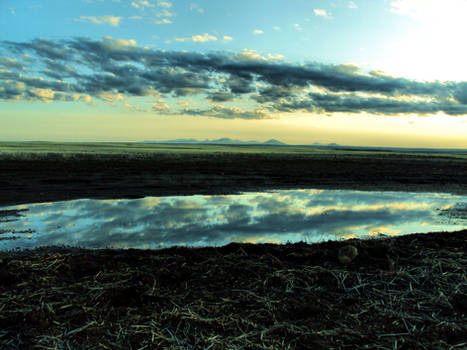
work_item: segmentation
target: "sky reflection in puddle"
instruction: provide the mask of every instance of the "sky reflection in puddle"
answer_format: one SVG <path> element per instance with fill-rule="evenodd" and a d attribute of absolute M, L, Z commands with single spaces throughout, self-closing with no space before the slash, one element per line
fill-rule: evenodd
<path fill-rule="evenodd" d="M 420 232 L 460 230 L 467 227 L 467 218 L 448 214 L 452 211 L 459 213 L 467 207 L 467 197 L 447 194 L 391 192 L 370 192 L 335 190 L 285 190 L 263 193 L 245 193 L 240 195 L 206 196 L 149 197 L 135 200 L 80 200 L 24 205 L 0 208 L 0 241 L 0 250 L 21 249 L 50 245 L 71 245 L 90 248 L 159 248 L 177 245 L 196 246 L 217 246 L 235 242 L 268 242 L 281 243 L 301 241 L 312 242 L 334 239 L 375 236 L 380 234 L 393 235 Z M 26 209 L 17 217 L 6 215 L 4 210 Z"/>

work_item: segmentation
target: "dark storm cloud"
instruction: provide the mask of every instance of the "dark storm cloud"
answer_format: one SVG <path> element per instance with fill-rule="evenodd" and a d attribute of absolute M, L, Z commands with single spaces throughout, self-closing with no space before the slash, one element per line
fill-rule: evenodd
<path fill-rule="evenodd" d="M 43 60 L 46 69 L 42 72 L 47 76 L 54 79 L 59 80 L 72 77 L 80 77 L 77 73 L 74 68 L 69 65 L 47 59 Z"/>
<path fill-rule="evenodd" d="M 301 110 L 311 112 L 323 112 L 332 113 L 339 112 L 356 113 L 365 112 L 375 114 L 392 115 L 413 113 L 421 115 L 432 114 L 443 112 L 450 115 L 460 115 L 467 114 L 467 106 L 449 101 L 437 102 L 417 102 L 403 101 L 385 98 L 363 97 L 352 94 L 348 95 L 320 94 L 310 93 L 306 99 L 295 99 L 285 100 L 274 104 L 274 109 L 283 112 L 292 112 L 297 110 Z"/>
<path fill-rule="evenodd" d="M 9 100 L 15 100 L 21 97 L 23 93 L 20 88 L 19 88 L 17 83 L 6 82 L 4 81 L 0 81 L 0 99 Z"/>
<path fill-rule="evenodd" d="M 463 104 L 467 104 L 467 82 L 462 82 L 458 84 L 457 85 L 454 91 L 454 97 L 458 102 Z"/>
<path fill-rule="evenodd" d="M 358 113 L 364 112 L 388 115 L 414 113 L 421 115 L 440 112 L 452 115 L 467 114 L 467 82 L 423 82 L 389 76 L 377 71 L 366 73 L 351 65 L 327 65 L 315 63 L 295 64 L 244 54 L 217 53 L 169 52 L 138 47 L 133 40 L 116 40 L 108 37 L 98 41 L 82 38 L 59 41 L 37 39 L 30 42 L 0 42 L 0 48 L 9 53 L 0 59 L 0 98 L 8 100 L 24 98 L 44 100 L 42 94 L 30 89 L 51 89 L 55 94 L 55 99 L 76 100 L 73 94 L 81 94 L 99 98 L 108 93 L 130 96 L 181 96 L 198 95 L 212 102 L 229 102 L 239 98 L 247 99 L 255 105 L 251 111 L 219 106 L 203 109 L 186 109 L 179 112 L 194 115 L 206 115 L 223 118 L 266 118 L 266 113 L 304 111 L 333 113 L 338 112 Z M 320 93 L 313 92 L 316 88 L 320 89 Z"/>
<path fill-rule="evenodd" d="M 212 102 L 226 102 L 235 99 L 236 95 L 234 93 L 222 91 L 215 91 L 213 92 L 208 94 L 207 98 Z"/>
<path fill-rule="evenodd" d="M 254 91 L 252 86 L 251 85 L 252 79 L 251 75 L 250 77 L 244 77 L 235 75 L 235 73 L 231 73 L 229 80 L 228 78 L 227 86 L 233 94 L 246 94 Z"/>
<path fill-rule="evenodd" d="M 8 57 L 4 57 L 0 56 L 0 66 L 7 68 L 10 68 L 20 70 L 26 70 L 22 63 L 15 59 L 10 58 Z"/>
<path fill-rule="evenodd" d="M 60 41 L 55 41 L 43 39 L 35 39 L 30 42 L 17 42 L 3 41 L 2 46 L 6 47 L 12 51 L 20 54 L 26 51 L 31 51 L 35 52 L 38 56 L 49 59 L 54 60 L 67 60 L 71 58 L 73 51 L 71 48 L 65 46 L 65 43 Z"/>
<path fill-rule="evenodd" d="M 272 102 L 276 101 L 282 98 L 287 98 L 294 95 L 294 92 L 292 88 L 278 85 L 273 85 L 266 88 L 259 89 L 258 94 L 251 97 L 259 103 L 263 103 Z M 294 90 L 297 92 L 297 89 Z"/>
<path fill-rule="evenodd" d="M 210 86 L 209 85 L 210 81 L 209 76 L 202 74 L 198 74 L 195 72 L 187 71 L 183 69 L 165 68 L 155 70 L 152 72 L 142 73 L 141 77 L 146 80 L 147 83 L 152 83 L 157 90 L 163 93 L 168 93 L 173 92 L 178 96 L 182 96 L 199 93 L 209 90 Z"/>

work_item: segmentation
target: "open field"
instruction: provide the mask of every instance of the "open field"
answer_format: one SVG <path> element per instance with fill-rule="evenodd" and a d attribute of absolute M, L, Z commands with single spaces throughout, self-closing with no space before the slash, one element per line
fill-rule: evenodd
<path fill-rule="evenodd" d="M 180 153 L 251 153 L 256 154 L 260 153 L 279 154 L 350 154 L 357 152 L 360 154 L 388 153 L 393 154 L 417 154 L 423 156 L 443 156 L 467 159 L 467 151 L 457 150 L 453 151 L 447 150 L 417 150 L 413 152 L 395 149 L 395 150 L 371 148 L 356 148 L 312 146 L 289 146 L 259 145 L 233 145 L 211 144 L 177 144 L 118 142 L 107 142 L 91 143 L 73 142 L 61 143 L 36 141 L 38 142 L 0 142 L 0 153 L 45 153 L 76 154 L 136 154 L 173 152 Z"/>
<path fill-rule="evenodd" d="M 173 248 L 153 251 L 137 250 L 87 250 L 74 247 L 45 247 L 30 251 L 0 252 L 0 349 L 369 349 L 467 349 L 467 235 L 465 231 L 419 234 L 387 238 L 306 244 L 230 244 L 224 247 L 192 248 Z M 314 188 L 420 191 L 467 193 L 467 154 L 460 152 L 427 153 L 329 149 L 306 147 L 225 146 L 187 145 L 2 143 L 0 147 L 0 205 L 82 198 L 131 198 L 145 196 L 234 193 L 240 191 L 294 188 Z M 349 243 L 358 249 L 358 256 L 345 266 L 337 258 L 339 249 Z"/>
<path fill-rule="evenodd" d="M 267 189 L 314 188 L 448 192 L 460 194 L 467 194 L 467 152 L 402 152 L 334 149 L 310 147 L 256 146 L 191 145 L 166 145 L 122 143 L 96 144 L 0 143 L 0 205 L 84 198 L 134 198 L 146 196 L 208 194 L 226 194 L 244 191 L 258 191 Z"/>

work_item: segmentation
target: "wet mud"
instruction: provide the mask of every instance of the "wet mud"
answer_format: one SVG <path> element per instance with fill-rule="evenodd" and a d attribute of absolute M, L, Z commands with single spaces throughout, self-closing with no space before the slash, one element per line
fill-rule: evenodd
<path fill-rule="evenodd" d="M 0 158 L 0 205 L 87 198 L 107 199 L 124 198 L 137 198 L 148 196 L 207 194 L 230 194 L 245 191 L 259 191 L 271 189 L 287 189 L 308 188 L 445 192 L 467 194 L 467 158 L 442 155 L 420 155 L 416 153 L 356 152 L 341 153 L 303 153 L 257 153 L 151 153 L 143 156 L 123 154 L 78 154 L 71 157 L 58 154 L 51 156 L 46 154 L 24 159 Z"/>

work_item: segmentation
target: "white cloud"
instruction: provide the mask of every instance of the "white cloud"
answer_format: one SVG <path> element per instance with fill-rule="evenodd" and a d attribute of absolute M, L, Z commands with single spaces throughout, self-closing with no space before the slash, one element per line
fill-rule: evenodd
<path fill-rule="evenodd" d="M 256 50 L 250 49 L 244 49 L 242 53 L 237 55 L 236 56 L 237 59 L 248 61 L 274 61 L 281 60 L 285 57 L 284 56 L 280 54 L 273 54 L 269 53 L 266 57 L 259 54 Z"/>
<path fill-rule="evenodd" d="M 180 106 L 185 108 L 189 108 L 188 107 L 196 105 L 196 102 L 190 99 L 191 100 L 178 100 L 176 103 Z"/>
<path fill-rule="evenodd" d="M 358 8 L 358 7 L 354 1 L 349 1 L 348 8 L 354 9 Z"/>
<path fill-rule="evenodd" d="M 253 32 L 253 34 L 258 35 L 260 35 L 264 33 L 263 30 L 259 29 L 255 29 Z"/>
<path fill-rule="evenodd" d="M 51 103 L 54 98 L 55 93 L 53 90 L 49 89 L 35 88 L 31 88 L 29 91 L 30 93 L 38 98 L 44 103 Z"/>
<path fill-rule="evenodd" d="M 201 42 L 216 41 L 217 39 L 218 38 L 207 33 L 206 33 L 202 35 L 196 35 L 192 36 L 192 41 L 195 42 Z"/>
<path fill-rule="evenodd" d="M 130 19 L 133 20 L 142 20 L 142 16 L 131 16 Z"/>
<path fill-rule="evenodd" d="M 160 12 L 157 12 L 155 13 L 156 17 L 171 17 L 175 15 L 171 12 L 165 9 Z"/>
<path fill-rule="evenodd" d="M 132 110 L 132 111 L 141 112 L 149 113 L 151 111 L 148 109 L 144 109 L 137 106 L 131 105 L 130 103 L 126 102 L 122 102 L 122 106 L 125 108 Z"/>
<path fill-rule="evenodd" d="M 199 4 L 193 3 L 191 4 L 190 5 L 190 9 L 191 11 L 195 11 L 199 13 L 203 13 L 206 11 L 198 5 Z"/>
<path fill-rule="evenodd" d="M 138 9 L 143 10 L 148 7 L 154 8 L 153 7 L 157 6 L 156 5 L 146 0 L 135 0 L 137 1 L 132 1 L 131 4 L 134 7 Z"/>
<path fill-rule="evenodd" d="M 92 98 L 91 96 L 86 94 L 87 95 L 82 95 L 81 94 L 80 99 L 86 103 L 90 104 L 92 102 Z"/>
<path fill-rule="evenodd" d="M 246 60 L 265 60 L 265 58 L 260 55 L 256 50 L 250 49 L 244 49 L 242 53 L 237 55 L 236 57 L 237 59 Z"/>
<path fill-rule="evenodd" d="M 275 26 L 273 28 L 275 31 L 279 31 L 281 28 L 279 26 Z"/>
<path fill-rule="evenodd" d="M 105 103 L 109 104 L 114 105 L 114 101 L 117 101 L 124 102 L 124 95 L 121 93 L 116 93 L 105 91 L 104 91 L 96 93 L 97 97 L 104 101 Z"/>
<path fill-rule="evenodd" d="M 152 109 L 157 112 L 167 112 L 171 110 L 171 108 L 168 104 L 167 105 L 163 99 L 159 99 L 152 105 Z"/>
<path fill-rule="evenodd" d="M 165 18 L 160 20 L 155 20 L 154 23 L 159 24 L 170 24 L 173 22 L 169 19 Z"/>
<path fill-rule="evenodd" d="M 119 50 L 126 49 L 132 47 L 136 47 L 137 45 L 136 41 L 133 39 L 115 39 L 109 36 L 107 36 L 102 39 L 102 44 L 108 48 L 108 49 L 115 50 Z"/>
<path fill-rule="evenodd" d="M 274 54 L 268 53 L 267 57 L 269 61 L 273 61 L 282 60 L 284 59 L 284 55 L 280 54 Z"/>
<path fill-rule="evenodd" d="M 197 42 L 201 42 L 216 41 L 219 39 L 215 36 L 211 35 L 207 33 L 206 33 L 202 35 L 194 35 L 191 37 L 176 37 L 175 36 L 174 41 L 179 42 L 190 42 L 188 41 Z M 224 42 L 229 42 L 233 40 L 233 37 L 226 35 L 222 38 Z"/>
<path fill-rule="evenodd" d="M 161 1 L 153 2 L 146 0 L 135 0 L 131 2 L 132 6 L 140 10 L 144 10 L 147 8 L 154 8 L 159 7 L 166 8 L 170 8 L 172 7 L 172 3 L 168 1 Z"/>
<path fill-rule="evenodd" d="M 108 24 L 115 27 L 119 26 L 120 22 L 122 18 L 120 17 L 113 16 L 107 15 L 109 16 L 100 16 L 96 17 L 92 16 L 81 16 L 76 20 L 86 22 L 91 22 L 97 24 Z"/>
<path fill-rule="evenodd" d="M 172 3 L 168 1 L 158 1 L 158 6 L 168 8 L 172 7 Z"/>
<path fill-rule="evenodd" d="M 143 112 L 149 112 L 149 110 L 145 109 L 135 106 L 131 105 L 127 100 L 125 95 L 121 93 L 105 92 L 99 92 L 96 97 L 100 99 L 105 103 L 114 107 L 117 106 L 116 101 L 120 102 L 123 107 L 134 111 Z M 92 100 L 91 96 L 87 95 L 80 95 L 79 99 L 91 105 Z M 74 100 L 77 96 L 73 96 Z"/>
<path fill-rule="evenodd" d="M 163 19 L 155 20 L 156 24 L 169 24 L 173 22 L 167 18 L 175 16 L 174 15 L 174 13 L 166 9 L 162 9 L 160 10 L 155 10 L 153 11 L 154 15 L 158 18 L 162 18 Z"/>
<path fill-rule="evenodd" d="M 301 24 L 293 24 L 294 28 L 298 31 L 302 31 L 304 29 L 299 25 Z"/>
<path fill-rule="evenodd" d="M 146 12 L 146 9 L 151 9 L 147 11 L 159 19 L 154 20 L 154 24 L 170 24 L 173 22 L 167 17 L 173 17 L 175 14 L 167 9 L 172 8 L 172 4 L 170 1 L 166 1 L 158 0 L 160 1 L 148 0 L 132 0 L 131 5 L 141 11 Z M 139 19 L 137 15 L 130 18 L 133 19 Z"/>
<path fill-rule="evenodd" d="M 326 10 L 322 9 L 314 9 L 313 11 L 316 16 L 319 16 L 325 18 L 329 18 L 329 16 Z"/>

